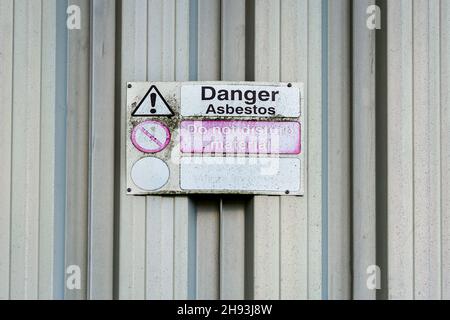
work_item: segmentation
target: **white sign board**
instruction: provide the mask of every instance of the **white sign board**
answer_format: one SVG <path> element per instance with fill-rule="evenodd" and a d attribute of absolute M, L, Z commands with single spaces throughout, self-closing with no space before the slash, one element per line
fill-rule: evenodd
<path fill-rule="evenodd" d="M 129 82 L 127 88 L 127 193 L 132 195 L 209 193 L 226 194 L 304 195 L 305 183 L 305 114 L 303 85 L 299 83 L 210 82 Z"/>
<path fill-rule="evenodd" d="M 277 116 L 290 117 L 300 117 L 300 92 L 298 88 L 286 87 L 272 87 L 253 85 L 203 85 L 195 84 L 181 86 L 181 116 L 216 116 L 239 117 L 245 116 L 266 117 L 273 117 Z"/>

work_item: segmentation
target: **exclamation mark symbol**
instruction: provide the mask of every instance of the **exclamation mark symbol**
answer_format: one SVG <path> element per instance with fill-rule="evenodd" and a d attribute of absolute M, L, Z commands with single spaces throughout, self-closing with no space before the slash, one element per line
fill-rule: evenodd
<path fill-rule="evenodd" d="M 150 111 L 152 114 L 156 113 L 155 105 L 156 101 L 156 97 L 157 97 L 156 93 L 151 93 L 150 96 L 151 103 L 151 107 Z"/>

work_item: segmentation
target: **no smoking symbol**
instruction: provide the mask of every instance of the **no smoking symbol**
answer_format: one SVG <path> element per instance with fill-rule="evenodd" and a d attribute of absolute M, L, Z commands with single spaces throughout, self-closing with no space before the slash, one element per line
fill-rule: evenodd
<path fill-rule="evenodd" d="M 147 120 L 135 126 L 132 131 L 131 139 L 134 146 L 139 150 L 145 153 L 156 153 L 162 151 L 169 144 L 171 136 L 168 127 L 164 124 L 158 121 L 151 120 Z"/>

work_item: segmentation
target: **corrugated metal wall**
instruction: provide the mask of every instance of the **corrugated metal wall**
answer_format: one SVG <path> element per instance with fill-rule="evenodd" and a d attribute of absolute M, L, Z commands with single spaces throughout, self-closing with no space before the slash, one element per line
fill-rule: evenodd
<path fill-rule="evenodd" d="M 382 29 L 374 33 L 364 28 L 365 20 L 360 16 L 373 1 L 353 1 L 353 187 L 353 297 L 357 299 L 450 299 L 448 268 L 449 270 L 449 205 L 448 186 L 450 155 L 448 151 L 450 130 L 448 106 L 450 89 L 449 80 L 449 65 L 450 1 L 406 0 L 377 0 L 382 12 Z M 376 293 L 366 287 L 367 267 L 376 263 L 381 269 L 381 289 Z"/>
<path fill-rule="evenodd" d="M 389 298 L 450 299 L 450 279 L 448 273 L 450 262 L 450 240 L 449 236 L 450 200 L 449 195 L 450 133 L 449 120 L 450 68 L 449 64 L 450 50 L 450 1 L 428 1 L 421 0 L 412 2 L 407 1 L 389 2 L 388 69 L 388 250 Z"/>
<path fill-rule="evenodd" d="M 55 1 L 1 1 L 0 3 L 0 22 L 1 26 L 0 39 L 0 99 L 1 103 L 0 114 L 0 152 L 1 156 L 0 175 L 0 298 L 51 298 L 55 295 L 54 287 L 56 270 L 54 262 L 57 254 L 55 240 L 55 224 L 58 219 L 55 209 L 55 107 L 55 54 L 56 34 L 55 30 L 56 12 Z"/>
<path fill-rule="evenodd" d="M 163 299 L 243 299 L 449 298 L 450 279 L 446 272 L 450 258 L 449 217 L 449 64 L 450 0 L 250 0 L 32 0 L 0 0 L 0 299 L 40 298 L 93 299 Z M 127 81 L 153 81 L 216 80 L 295 81 L 305 82 L 307 114 L 307 185 L 305 197 L 229 196 L 126 197 L 125 144 L 125 85 Z M 382 9 L 382 30 L 373 31 L 366 28 L 367 6 L 377 3 Z M 374 264 L 381 266 L 382 288 L 378 293 L 366 287 L 367 267 Z M 74 4 L 81 8 L 81 30 L 66 29 L 67 7 Z M 66 286 L 66 268 L 73 264 L 81 269 L 81 289 L 72 290 Z"/>
<path fill-rule="evenodd" d="M 321 298 L 321 260 L 322 196 L 321 169 L 322 136 L 321 117 L 322 108 L 321 65 L 322 12 L 320 1 L 257 1 L 257 4 L 240 0 L 224 1 L 201 1 L 123 1 L 122 6 L 121 84 L 122 105 L 125 104 L 125 82 L 132 80 L 232 80 L 301 81 L 311 85 L 307 99 L 310 106 L 308 116 L 309 138 L 308 149 L 310 174 L 308 182 L 308 197 L 208 197 L 159 197 L 133 198 L 122 195 L 120 205 L 120 242 L 119 297 L 124 298 L 264 298 Z M 121 190 L 125 190 L 125 163 L 122 158 Z M 122 112 L 122 132 L 125 132 L 125 108 Z M 126 135 L 121 136 L 121 148 L 125 149 Z"/>

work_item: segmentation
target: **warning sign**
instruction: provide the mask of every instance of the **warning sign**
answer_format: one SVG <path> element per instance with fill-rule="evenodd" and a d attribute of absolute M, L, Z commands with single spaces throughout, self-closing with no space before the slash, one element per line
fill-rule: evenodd
<path fill-rule="evenodd" d="M 129 82 L 127 92 L 127 184 L 127 193 L 131 195 L 162 194 L 191 194 L 200 193 L 229 194 L 304 195 L 306 171 L 304 161 L 306 155 L 305 132 L 306 128 L 303 83 L 209 82 Z"/>
<path fill-rule="evenodd" d="M 152 85 L 137 106 L 135 110 L 132 112 L 132 116 L 139 117 L 164 116 L 172 116 L 173 113 L 169 106 L 161 94 L 158 90 L 156 86 Z"/>
<path fill-rule="evenodd" d="M 133 128 L 131 140 L 132 140 L 134 146 L 139 150 L 146 153 L 154 153 L 158 152 L 162 150 L 169 144 L 170 140 L 170 132 L 166 125 L 158 121 L 147 120 L 137 125 Z"/>
<path fill-rule="evenodd" d="M 300 92 L 298 88 L 286 87 L 278 87 L 247 85 L 227 85 L 186 85 L 181 88 L 181 112 L 183 116 L 225 116 L 240 117 L 244 116 L 251 117 L 273 117 L 277 116 L 290 117 L 299 117 L 300 113 L 299 107 L 300 103 Z"/>

